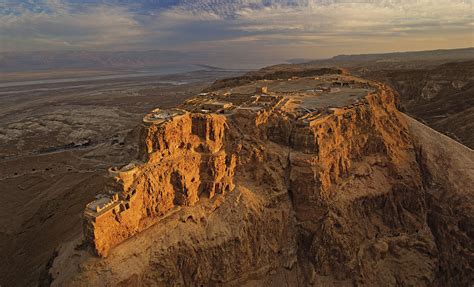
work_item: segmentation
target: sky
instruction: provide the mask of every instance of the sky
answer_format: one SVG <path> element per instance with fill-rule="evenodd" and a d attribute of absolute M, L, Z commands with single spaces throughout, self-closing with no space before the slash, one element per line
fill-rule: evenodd
<path fill-rule="evenodd" d="M 339 54 L 348 54 L 469 47 L 474 46 L 473 0 L 136 0 L 0 0 L 0 51 L 75 50 L 125 51 L 132 50 L 163 50 L 205 52 L 220 58 L 231 58 L 235 60 L 257 61 L 298 58 L 315 59 L 328 57 Z"/>

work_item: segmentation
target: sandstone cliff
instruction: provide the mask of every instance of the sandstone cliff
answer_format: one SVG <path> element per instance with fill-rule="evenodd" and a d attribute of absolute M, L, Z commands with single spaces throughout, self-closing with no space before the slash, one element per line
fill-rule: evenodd
<path fill-rule="evenodd" d="M 472 280 L 473 257 L 472 193 L 467 184 L 473 183 L 473 152 L 444 138 L 399 112 L 395 92 L 380 84 L 338 75 L 328 75 L 322 78 L 262 81 L 230 90 L 225 88 L 183 103 L 181 111 L 156 111 L 145 118 L 140 139 L 140 157 L 133 167 L 119 170 L 107 188 L 119 196 L 100 216 L 85 220 L 85 237 L 61 246 L 49 272 L 54 286 L 132 286 L 269 285 L 295 286 L 313 284 L 317 286 L 347 285 L 392 286 L 468 285 Z M 245 91 L 256 84 L 268 84 L 275 92 L 271 95 L 255 95 Z M 330 93 L 319 92 L 319 86 L 335 80 L 336 85 L 350 83 L 350 88 L 339 88 Z M 456 184 L 456 178 L 463 178 L 463 184 Z M 467 159 L 460 163 L 455 154 Z M 314 82 L 313 92 L 307 88 Z"/>
<path fill-rule="evenodd" d="M 134 163 L 126 170 L 113 171 L 112 177 L 117 182 L 111 183 L 112 193 L 118 189 L 122 203 L 114 209 L 109 208 L 98 214 L 92 214 L 92 220 L 86 215 L 85 224 L 85 233 L 88 241 L 93 242 L 95 251 L 98 255 L 107 256 L 111 248 L 124 240 L 145 229 L 154 223 L 156 218 L 164 215 L 177 206 L 192 206 L 197 203 L 201 194 L 205 194 L 211 199 L 216 193 L 223 194 L 234 189 L 233 178 L 235 163 L 235 156 L 226 149 L 224 138 L 226 134 L 227 125 L 223 116 L 183 113 L 159 125 L 150 125 L 143 128 L 140 140 L 140 162 Z"/>

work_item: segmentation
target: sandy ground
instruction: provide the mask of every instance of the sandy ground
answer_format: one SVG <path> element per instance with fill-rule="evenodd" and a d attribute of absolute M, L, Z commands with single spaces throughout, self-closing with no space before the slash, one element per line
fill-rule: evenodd
<path fill-rule="evenodd" d="M 102 187 L 105 170 L 109 167 L 127 162 L 135 156 L 138 126 L 144 114 L 156 107 L 170 107 L 195 94 L 217 78 L 234 75 L 226 72 L 203 72 L 170 77 L 154 77 L 14 87 L 0 89 L 0 204 L 0 274 L 0 286 L 35 286 L 48 261 L 58 244 L 73 237 L 81 232 L 81 213 L 84 207 Z"/>

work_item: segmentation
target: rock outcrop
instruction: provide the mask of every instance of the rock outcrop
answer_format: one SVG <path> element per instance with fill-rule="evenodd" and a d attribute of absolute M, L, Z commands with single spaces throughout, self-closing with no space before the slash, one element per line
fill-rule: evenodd
<path fill-rule="evenodd" d="M 106 189 L 104 210 L 85 211 L 85 240 L 80 238 L 61 247 L 50 271 L 55 286 L 217 285 L 330 285 L 410 286 L 449 285 L 467 285 L 473 280 L 472 269 L 473 262 L 472 195 L 466 185 L 473 182 L 473 165 L 456 165 L 444 142 L 431 141 L 427 144 L 423 132 L 433 136 L 433 132 L 397 111 L 397 95 L 384 85 L 348 76 L 326 75 L 316 78 L 264 81 L 244 85 L 237 91 L 226 88 L 187 101 L 177 110 L 163 111 L 157 110 L 145 117 L 140 138 L 140 157 L 134 165 L 111 171 L 113 180 Z M 268 84 L 271 95 L 256 95 L 246 91 L 256 85 Z M 323 93 L 320 85 L 330 84 L 335 80 L 351 84 Z M 458 148 L 469 162 L 473 162 L 473 150 Z M 437 149 L 443 149 L 445 160 L 436 159 Z M 450 184 L 458 176 L 465 180 L 464 184 Z M 443 164 L 454 170 L 447 175 L 443 173 Z M 214 112 L 203 108 L 218 107 Z M 90 249 L 103 258 L 93 256 Z"/>
<path fill-rule="evenodd" d="M 99 197 L 98 203 L 105 198 L 112 204 L 99 211 L 90 208 L 86 209 L 84 221 L 86 240 L 93 244 L 95 252 L 101 256 L 107 256 L 112 247 L 139 232 L 147 228 L 154 223 L 156 218 L 164 215 L 177 206 L 194 206 L 202 193 L 211 198 L 216 194 L 223 194 L 234 189 L 233 178 L 236 159 L 234 155 L 225 144 L 225 138 L 227 126 L 224 116 L 218 115 L 191 114 L 183 111 L 157 124 L 150 122 L 144 124 L 140 140 L 140 161 L 119 170 L 111 170 L 112 183 L 109 187 L 108 193 Z M 92 203 L 95 208 L 97 204 Z"/>

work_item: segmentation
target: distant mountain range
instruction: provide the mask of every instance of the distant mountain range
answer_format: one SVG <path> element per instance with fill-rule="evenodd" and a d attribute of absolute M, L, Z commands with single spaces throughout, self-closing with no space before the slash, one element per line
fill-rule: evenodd
<path fill-rule="evenodd" d="M 420 60 L 439 60 L 443 59 L 450 60 L 472 58 L 474 58 L 474 48 L 470 47 L 471 48 L 451 49 L 443 49 L 423 51 L 405 52 L 384 53 L 380 54 L 369 54 L 347 55 L 339 55 L 332 58 L 333 60 L 340 61 L 397 61 Z"/>
<path fill-rule="evenodd" d="M 0 72 L 43 71 L 57 69 L 124 69 L 153 68 L 165 66 L 177 66 L 195 64 L 207 64 L 203 61 L 198 60 L 204 56 L 196 53 L 184 53 L 175 51 L 159 50 L 151 51 L 126 51 L 112 52 L 102 51 L 98 52 L 92 51 L 49 51 L 27 52 L 6 52 L 0 53 Z"/>
<path fill-rule="evenodd" d="M 219 69 L 214 66 L 214 56 L 206 53 L 172 51 L 168 50 L 153 50 L 149 51 L 47 51 L 25 52 L 0 52 L 0 73 L 17 72 L 31 72 L 61 70 L 108 70 L 112 71 L 146 69 L 160 69 L 172 67 L 183 67 L 193 65 L 208 69 Z M 377 65 L 389 63 L 393 65 L 402 62 L 406 64 L 411 61 L 449 61 L 474 59 L 474 48 L 464 48 L 462 49 L 440 50 L 374 54 L 346 55 L 339 55 L 329 59 L 315 60 L 301 58 L 286 60 L 290 63 L 297 64 L 305 63 L 309 65 L 338 67 L 358 65 L 364 62 Z"/>
<path fill-rule="evenodd" d="M 292 64 L 300 64 L 304 63 L 309 64 L 317 64 L 341 66 L 350 66 L 354 64 L 359 65 L 364 62 L 369 63 L 392 63 L 414 61 L 418 62 L 421 61 L 450 61 L 474 59 L 474 50 L 473 46 L 468 48 L 452 49 L 444 49 L 421 51 L 385 53 L 367 54 L 340 55 L 327 59 L 291 59 L 286 61 Z"/>

